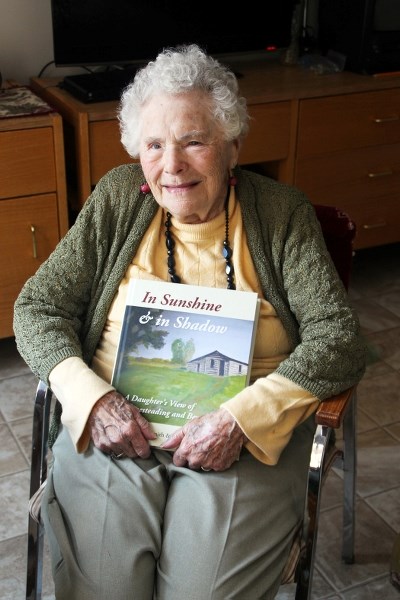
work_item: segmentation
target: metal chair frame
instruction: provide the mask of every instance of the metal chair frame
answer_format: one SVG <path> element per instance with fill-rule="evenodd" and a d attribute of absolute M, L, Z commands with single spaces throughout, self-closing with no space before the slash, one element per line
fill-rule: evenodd
<path fill-rule="evenodd" d="M 316 555 L 316 547 L 318 531 L 318 520 L 323 480 L 333 465 L 343 469 L 344 486 L 342 558 L 345 563 L 354 563 L 355 501 L 356 459 L 356 387 L 351 389 L 321 403 L 315 415 L 316 427 L 310 460 L 305 522 L 308 521 L 305 533 L 303 550 L 300 554 L 296 567 L 294 580 L 296 584 L 295 600 L 310 600 L 312 579 Z M 35 397 L 32 438 L 30 496 L 34 495 L 46 480 L 48 461 L 48 430 L 53 394 L 43 381 L 39 381 Z M 43 522 L 37 522 L 29 513 L 28 528 L 28 544 L 26 594 L 26 600 L 42 600 L 43 551 L 44 533 Z M 344 449 L 339 449 L 330 443 L 333 430 L 343 426 L 343 435 Z"/>

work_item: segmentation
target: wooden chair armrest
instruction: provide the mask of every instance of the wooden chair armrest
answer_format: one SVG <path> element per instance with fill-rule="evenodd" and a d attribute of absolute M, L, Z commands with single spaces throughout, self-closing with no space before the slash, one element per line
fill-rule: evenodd
<path fill-rule="evenodd" d="M 316 424 L 322 425 L 337 429 L 341 426 L 346 412 L 351 401 L 356 388 L 356 386 L 354 386 L 336 395 L 321 401 L 317 409 L 315 416 L 315 420 Z"/>

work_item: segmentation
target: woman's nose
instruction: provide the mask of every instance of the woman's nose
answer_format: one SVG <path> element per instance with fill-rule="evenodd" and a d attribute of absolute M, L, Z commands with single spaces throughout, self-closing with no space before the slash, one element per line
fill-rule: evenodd
<path fill-rule="evenodd" d="M 164 153 L 164 169 L 167 173 L 171 174 L 175 174 L 183 169 L 184 162 L 181 150 L 175 146 L 167 147 Z"/>

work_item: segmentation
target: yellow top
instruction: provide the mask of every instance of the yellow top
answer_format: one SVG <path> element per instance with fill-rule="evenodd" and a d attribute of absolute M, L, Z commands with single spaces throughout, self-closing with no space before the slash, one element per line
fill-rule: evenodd
<path fill-rule="evenodd" d="M 249 387 L 221 405 L 233 415 L 249 439 L 246 447 L 258 460 L 271 465 L 276 464 L 283 449 L 290 439 L 292 430 L 315 410 L 318 400 L 306 390 L 274 372 L 278 365 L 291 351 L 289 339 L 271 304 L 262 297 L 260 286 L 248 248 L 239 205 L 235 200 L 232 189 L 229 208 L 230 244 L 233 250 L 232 262 L 235 270 L 236 289 L 256 291 L 261 299 L 261 306 Z M 54 368 L 50 375 L 50 385 L 63 407 L 62 422 L 68 429 L 79 453 L 85 451 L 89 442 L 89 434 L 85 428 L 88 417 L 93 406 L 100 397 L 113 388 L 110 384 L 115 356 L 120 333 L 128 285 L 130 278 L 169 280 L 166 259 L 164 211 L 160 208 L 143 238 L 141 244 L 118 289 L 111 306 L 105 326 L 90 369 L 81 359 L 75 357 L 66 359 Z M 194 225 L 181 224 L 172 219 L 171 233 L 176 243 L 175 248 L 176 271 L 183 283 L 223 288 L 227 285 L 224 260 L 222 256 L 222 242 L 225 236 L 225 213 L 208 222 Z"/>

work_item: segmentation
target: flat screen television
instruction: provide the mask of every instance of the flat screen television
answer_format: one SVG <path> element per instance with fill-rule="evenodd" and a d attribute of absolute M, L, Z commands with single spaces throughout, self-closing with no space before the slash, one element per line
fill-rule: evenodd
<path fill-rule="evenodd" d="M 345 58 L 345 69 L 366 74 L 375 74 L 389 72 L 400 71 L 400 0 L 319 0 L 319 39 L 320 47 L 323 53 L 333 50 L 342 54 Z"/>
<path fill-rule="evenodd" d="M 221 55 L 254 52 L 266 52 L 271 49 L 288 47 L 290 40 L 291 20 L 296 0 L 268 0 L 264 3 L 257 0 L 247 0 L 241 9 L 235 9 L 231 0 L 202 0 L 198 2 L 187 0 L 51 0 L 54 56 L 56 66 L 74 66 L 142 64 L 155 57 L 162 48 L 193 42 L 198 43 L 212 55 Z"/>

